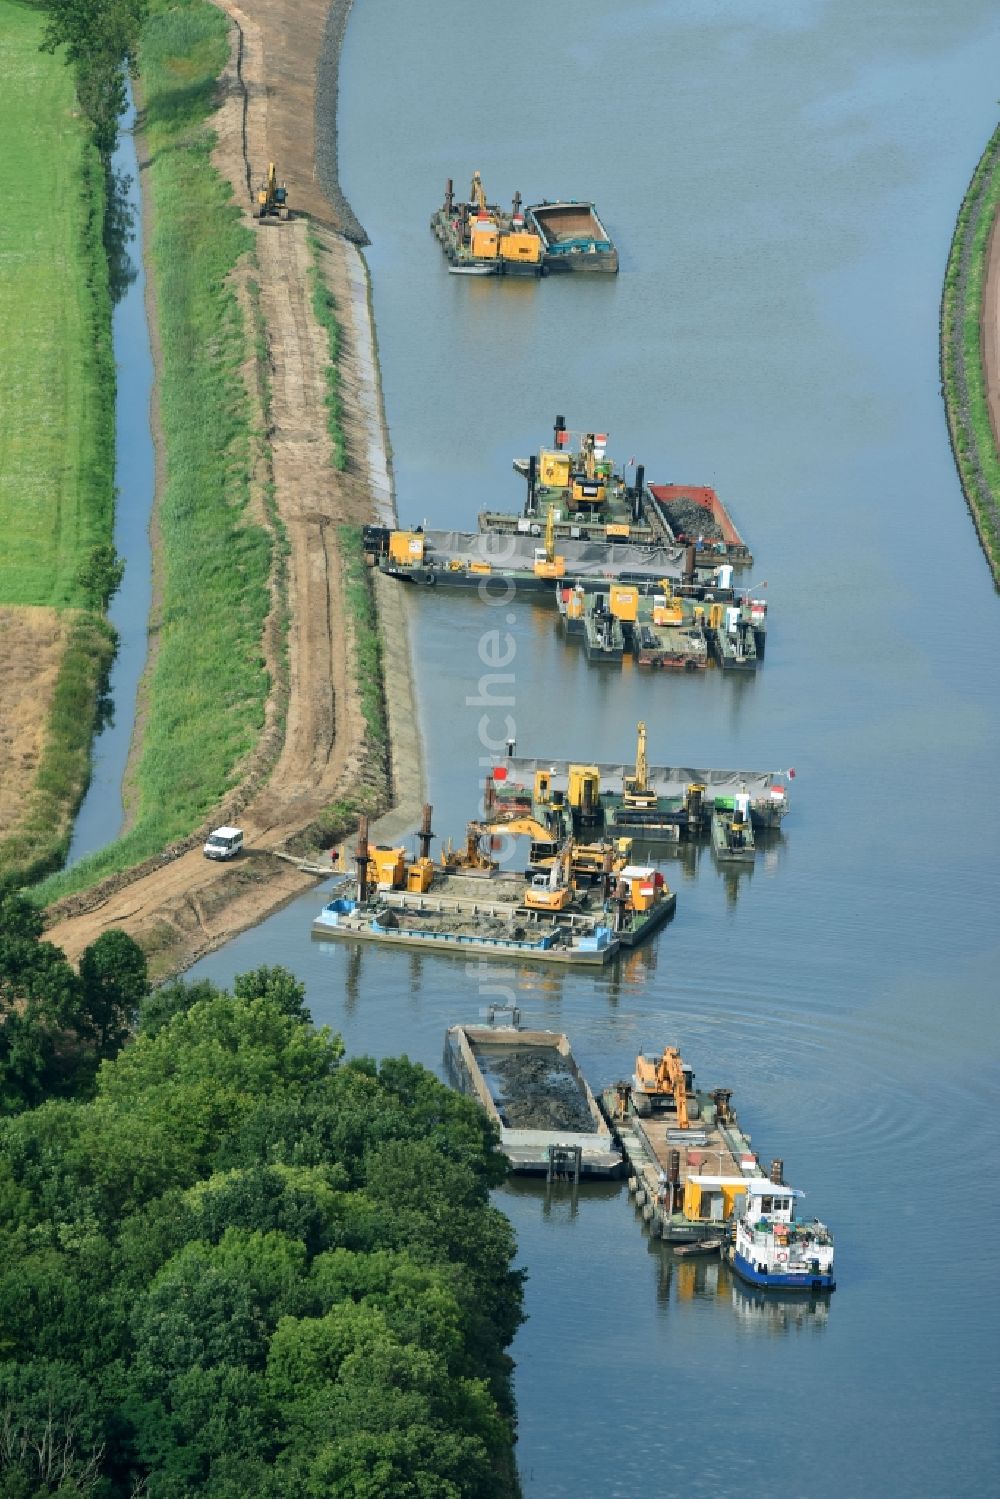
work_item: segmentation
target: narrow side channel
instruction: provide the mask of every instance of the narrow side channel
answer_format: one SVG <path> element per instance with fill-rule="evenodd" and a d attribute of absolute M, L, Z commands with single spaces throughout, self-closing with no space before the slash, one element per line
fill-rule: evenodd
<path fill-rule="evenodd" d="M 138 690 L 147 652 L 147 629 L 152 597 L 152 560 L 149 526 L 155 490 L 155 453 L 151 423 L 151 403 L 154 375 L 146 302 L 141 192 L 134 132 L 136 114 L 131 89 L 112 163 L 115 194 L 109 219 L 113 313 L 113 344 L 117 375 L 116 412 L 116 503 L 114 544 L 126 565 L 122 586 L 110 603 L 109 618 L 119 635 L 119 649 L 109 677 L 109 712 L 93 746 L 91 779 L 75 823 L 66 865 L 71 865 L 119 837 L 124 823 L 123 784 L 135 720 Z"/>

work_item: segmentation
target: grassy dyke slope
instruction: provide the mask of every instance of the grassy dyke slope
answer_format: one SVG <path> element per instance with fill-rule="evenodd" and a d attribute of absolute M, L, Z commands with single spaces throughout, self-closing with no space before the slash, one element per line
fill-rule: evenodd
<path fill-rule="evenodd" d="M 0 604 L 28 614 L 45 606 L 64 612 L 67 624 L 54 694 L 39 694 L 35 723 L 45 744 L 34 776 L 7 762 L 14 785 L 0 832 L 0 869 L 28 882 L 59 866 L 68 848 L 73 818 L 89 782 L 91 742 L 115 645 L 115 633 L 99 614 L 87 611 L 88 593 L 79 576 L 94 548 L 113 541 L 115 380 L 108 267 L 102 235 L 107 190 L 102 163 L 76 106 L 72 73 L 60 58 L 39 52 L 44 20 L 39 11 L 12 0 L 0 0 L 0 138 L 0 198 L 7 206 L 0 229 Z M 15 666 L 24 674 L 40 668 L 30 651 Z"/>
<path fill-rule="evenodd" d="M 39 895 L 49 901 L 155 854 L 166 844 L 190 832 L 239 779 L 241 762 L 255 746 L 264 723 L 269 678 L 260 647 L 269 601 L 272 534 L 249 513 L 254 415 L 241 368 L 254 357 L 254 344 L 229 277 L 254 244 L 227 185 L 209 160 L 214 137 L 206 122 L 228 54 L 226 17 L 204 0 L 153 0 L 141 50 L 141 84 L 154 226 L 151 249 L 161 351 L 160 410 L 166 450 L 166 482 L 159 509 L 162 597 L 141 758 L 136 775 L 139 808 L 129 834 L 44 886 Z"/>
<path fill-rule="evenodd" d="M 941 329 L 941 356 L 943 388 L 952 444 L 965 496 L 996 582 L 1000 585 L 1000 459 L 989 415 L 982 347 L 982 311 L 987 252 L 991 230 L 1000 209 L 1000 127 L 992 137 L 976 169 L 960 211 L 948 261 L 942 304 Z"/>
<path fill-rule="evenodd" d="M 114 434 L 114 380 L 107 265 L 101 240 L 105 195 L 100 159 L 76 110 L 72 75 L 60 59 L 38 52 L 44 24 L 40 12 L 9 0 L 0 0 L 0 140 L 0 200 L 6 205 L 0 239 L 0 603 L 84 606 L 88 601 L 75 576 L 92 547 L 111 540 L 113 514 Z"/>

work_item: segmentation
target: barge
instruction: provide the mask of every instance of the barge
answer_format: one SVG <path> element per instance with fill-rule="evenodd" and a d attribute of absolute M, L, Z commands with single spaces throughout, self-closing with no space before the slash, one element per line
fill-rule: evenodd
<path fill-rule="evenodd" d="M 514 1026 L 452 1026 L 446 1034 L 445 1059 L 449 1079 L 457 1089 L 476 1098 L 499 1129 L 501 1147 L 514 1173 L 544 1174 L 549 1181 L 567 1176 L 573 1180 L 618 1178 L 623 1172 L 623 1155 L 572 1054 L 567 1036 L 548 1030 L 518 1029 Z"/>
<path fill-rule="evenodd" d="M 544 273 L 591 272 L 617 274 L 619 267 L 618 252 L 594 205 L 586 202 L 543 201 L 528 208 L 526 214 L 527 226 L 540 238 Z"/>
<path fill-rule="evenodd" d="M 608 608 L 608 595 L 602 593 L 584 594 L 583 625 L 583 637 L 585 654 L 589 662 L 608 662 L 621 665 L 625 649 L 624 631 L 620 618 Z"/>
<path fill-rule="evenodd" d="M 411 947 L 453 954 L 479 954 L 552 964 L 602 967 L 618 953 L 620 944 L 602 913 L 545 912 L 523 908 L 523 880 L 457 875 L 443 875 L 433 892 L 425 894 L 387 890 L 361 902 L 354 896 L 338 896 L 325 905 L 311 924 L 314 938 L 376 942 L 386 946 Z"/>
<path fill-rule="evenodd" d="M 652 1236 L 673 1245 L 691 1246 L 722 1238 L 724 1257 L 736 1273 L 754 1287 L 821 1294 L 835 1290 L 833 1237 L 823 1223 L 798 1221 L 795 1206 L 803 1194 L 785 1184 L 783 1162 L 774 1159 L 766 1173 L 732 1107 L 731 1089 L 696 1090 L 694 1075 L 675 1048 L 666 1048 L 661 1056 L 637 1056 L 634 1077 L 603 1090 L 601 1107 L 626 1156 L 629 1189 Z"/>
<path fill-rule="evenodd" d="M 507 819 L 530 817 L 552 829 L 552 838 L 564 837 L 585 827 L 639 840 L 676 842 L 709 836 L 714 808 L 731 806 L 736 795 L 746 795 L 751 826 L 759 832 L 779 829 L 789 807 L 787 780 L 793 772 L 718 769 L 648 765 L 644 723 L 638 725 L 636 763 L 581 763 L 511 755 L 486 778 L 485 797 L 488 813 L 498 824 Z"/>
<path fill-rule="evenodd" d="M 677 547 L 645 547 L 627 541 L 592 541 L 573 537 L 560 542 L 550 557 L 542 525 L 506 536 L 497 533 L 438 530 L 391 531 L 380 527 L 365 527 L 364 547 L 380 570 L 394 579 L 418 586 L 478 589 L 486 599 L 509 594 L 511 588 L 553 596 L 553 584 L 564 578 L 586 590 L 607 589 L 609 579 L 652 584 L 666 577 L 681 585 L 685 574 L 685 552 Z"/>
<path fill-rule="evenodd" d="M 766 607 L 761 600 L 744 599 L 737 603 L 713 606 L 710 644 L 717 664 L 723 671 L 755 672 L 763 659 L 766 637 Z"/>
<path fill-rule="evenodd" d="M 543 527 L 551 514 L 555 524 L 555 539 L 622 540 L 642 545 L 673 544 L 673 536 L 648 498 L 644 465 L 635 466 L 632 482 L 608 458 L 608 434 L 594 431 L 570 432 L 562 415 L 556 415 L 551 446 L 526 459 L 514 459 L 513 468 L 527 483 L 522 513 L 487 510 L 479 514 L 479 529 L 504 534 L 528 530 L 533 524 Z"/>
<path fill-rule="evenodd" d="M 468 201 L 457 200 L 452 179 L 447 179 L 442 206 L 433 213 L 429 224 L 443 251 L 453 273 L 464 274 L 538 277 L 552 273 L 578 271 L 618 273 L 618 253 L 593 204 L 582 202 L 542 202 L 522 211 L 521 194 L 515 192 L 510 211 L 488 201 L 480 172 L 473 173 Z"/>
<path fill-rule="evenodd" d="M 441 245 L 453 273 L 468 275 L 510 275 L 536 277 L 543 273 L 543 247 L 538 232 L 526 223 L 519 194 L 515 194 L 510 213 L 488 202 L 481 175 L 478 171 L 473 174 L 468 202 L 456 201 L 452 179 L 447 180 L 443 204 L 431 217 L 431 229 Z"/>
<path fill-rule="evenodd" d="M 429 856 L 432 808 L 426 805 L 418 838 L 420 854 L 409 860 L 403 847 L 369 846 L 366 819 L 362 820 L 355 857 L 357 878 L 342 885 L 314 918 L 311 931 L 316 938 L 364 941 L 452 953 L 476 952 L 546 963 L 604 966 L 624 947 L 633 947 L 649 939 L 675 913 L 676 896 L 656 867 L 631 862 L 631 839 L 588 843 L 529 816 L 467 825 L 465 845 L 457 849 L 448 841 L 437 865 Z M 493 852 L 505 839 L 514 842 L 523 834 L 531 837 L 529 863 L 521 873 L 503 870 Z"/>
<path fill-rule="evenodd" d="M 713 850 L 719 862 L 739 863 L 754 863 L 755 845 L 753 829 L 749 808 L 749 797 L 744 790 L 732 798 L 717 798 L 713 809 L 711 831 Z"/>
<path fill-rule="evenodd" d="M 648 495 L 671 540 L 682 545 L 693 543 L 701 553 L 708 552 L 716 562 L 722 557 L 733 566 L 748 567 L 754 562 L 750 550 L 715 490 L 711 487 L 670 484 L 650 484 L 648 488 Z"/>

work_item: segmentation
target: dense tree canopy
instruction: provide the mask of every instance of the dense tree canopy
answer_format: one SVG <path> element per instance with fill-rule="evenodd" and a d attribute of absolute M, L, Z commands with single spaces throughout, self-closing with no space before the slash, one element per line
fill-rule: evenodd
<path fill-rule="evenodd" d="M 140 1033 L 116 1058 L 101 1063 L 89 1099 L 55 1098 L 0 1122 L 0 1494 L 16 1499 L 52 1494 L 151 1499 L 354 1496 L 358 1499 L 475 1499 L 516 1494 L 508 1345 L 521 1319 L 521 1286 L 510 1225 L 488 1200 L 505 1169 L 483 1111 L 407 1060 L 344 1062 L 339 1038 L 309 1023 L 301 986 L 281 968 L 241 976 L 231 996 L 206 984 L 176 984 L 146 998 L 129 954 L 107 941 L 77 982 L 98 987 L 104 1008 L 88 1000 L 95 1037 L 107 1016 L 139 1003 Z M 40 943 L 28 913 L 15 909 L 29 942 Z"/>
<path fill-rule="evenodd" d="M 45 50 L 54 52 L 62 48 L 67 62 L 74 66 L 79 100 L 83 111 L 91 121 L 98 147 L 105 156 L 109 155 L 115 144 L 118 119 L 126 103 L 125 86 L 127 72 L 135 67 L 141 28 L 148 10 L 148 0 L 43 0 L 48 19 L 42 45 Z"/>
<path fill-rule="evenodd" d="M 0 1114 L 13 1113 L 55 1097 L 73 1097 L 92 1089 L 100 1061 L 117 1055 L 149 990 L 144 954 L 124 932 L 108 931 L 83 952 L 78 974 L 59 950 L 42 939 L 42 915 L 9 885 L 0 884 Z"/>

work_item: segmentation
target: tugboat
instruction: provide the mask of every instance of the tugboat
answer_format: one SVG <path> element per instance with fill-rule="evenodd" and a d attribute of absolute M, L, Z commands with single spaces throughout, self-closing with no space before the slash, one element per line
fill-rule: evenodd
<path fill-rule="evenodd" d="M 804 1224 L 795 1219 L 795 1202 L 802 1194 L 780 1182 L 758 1177 L 747 1181 L 745 1207 L 742 1215 L 736 1219 L 735 1236 L 727 1251 L 727 1258 L 734 1272 L 751 1285 L 784 1291 L 831 1292 L 837 1288 L 833 1273 L 834 1248 L 832 1235 L 825 1225 L 816 1220 Z"/>
<path fill-rule="evenodd" d="M 713 810 L 711 826 L 713 849 L 719 862 L 752 863 L 755 855 L 755 841 L 749 807 L 749 797 L 744 790 L 732 798 L 717 799 Z"/>

